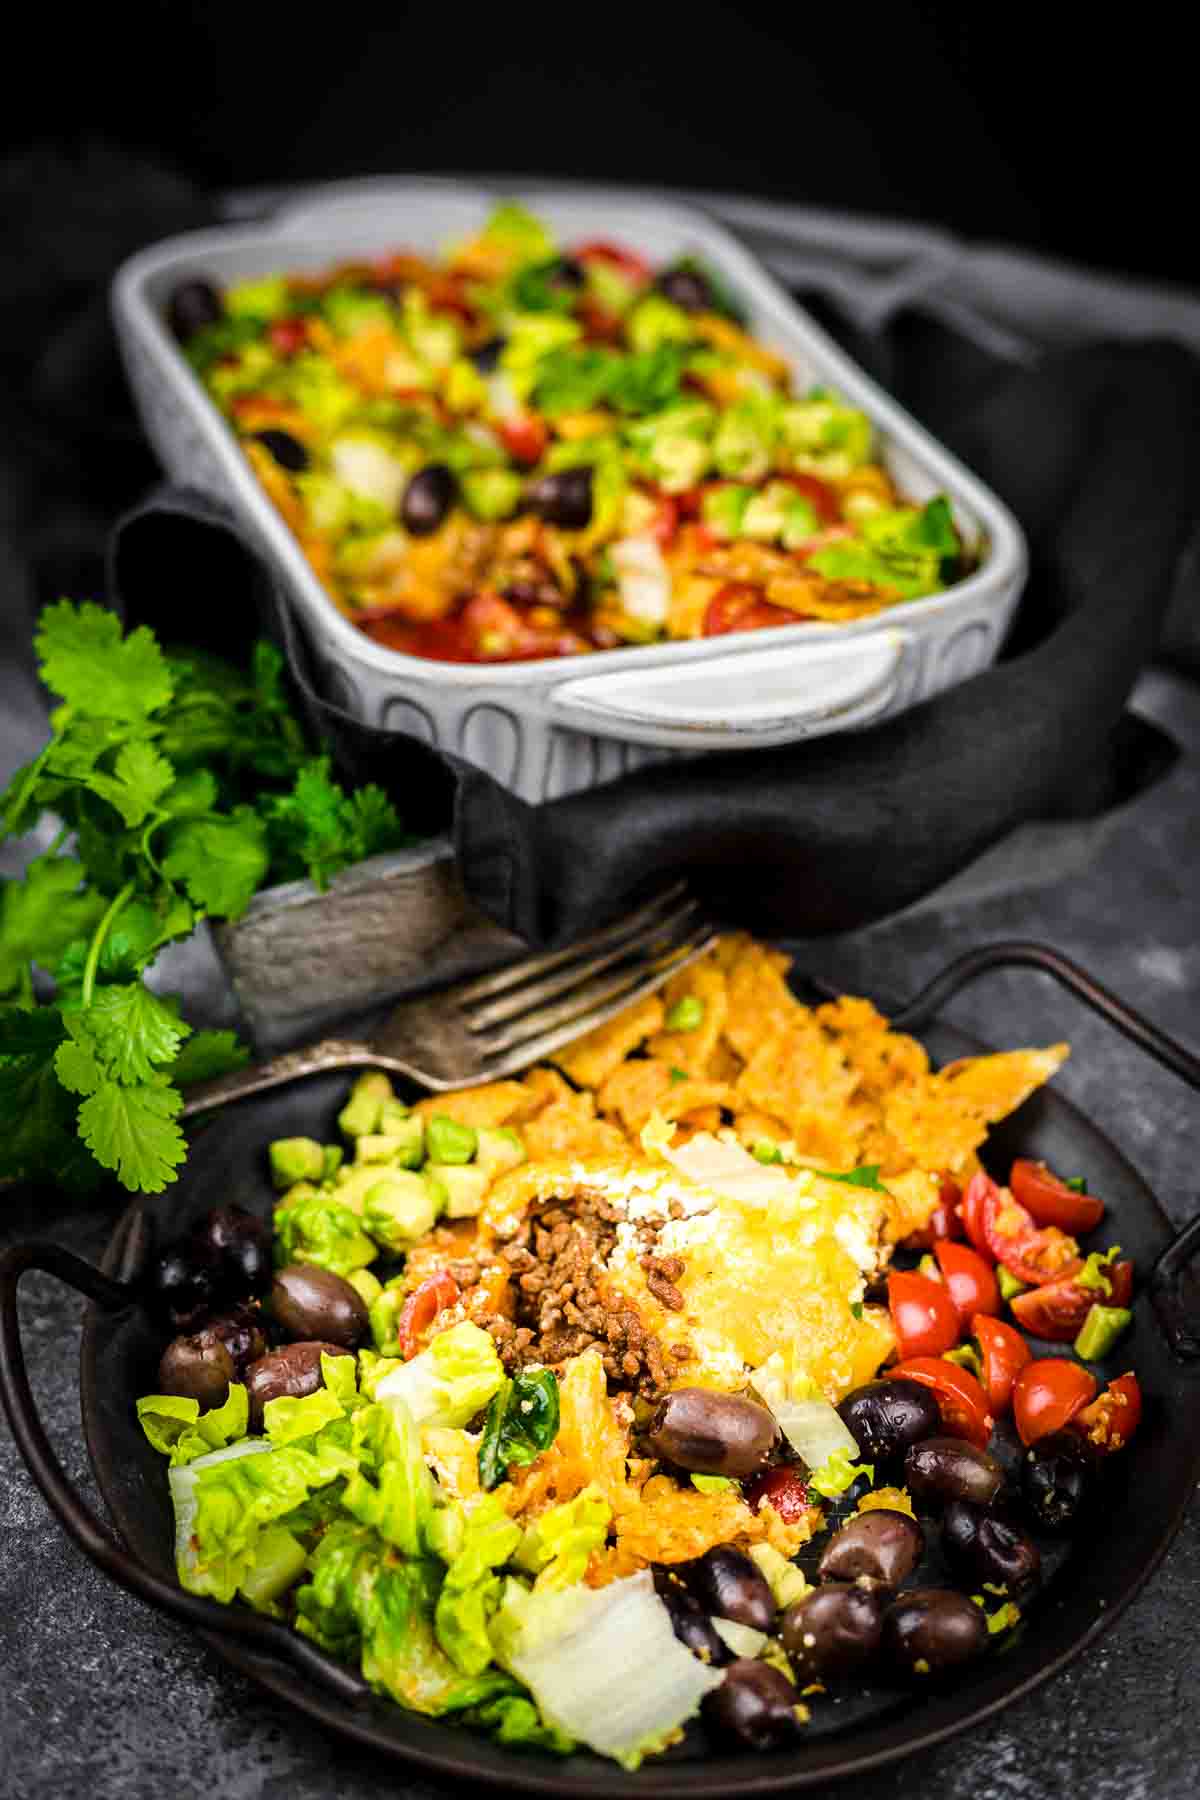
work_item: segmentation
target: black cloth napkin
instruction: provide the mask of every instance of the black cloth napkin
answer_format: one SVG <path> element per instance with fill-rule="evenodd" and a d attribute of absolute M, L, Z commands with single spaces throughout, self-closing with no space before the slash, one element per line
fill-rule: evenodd
<path fill-rule="evenodd" d="M 483 910 L 533 943 L 566 939 L 622 908 L 669 873 L 686 873 L 724 918 L 798 934 L 845 929 L 892 912 L 935 887 L 1024 820 L 1095 812 L 1127 794 L 1163 763 L 1163 742 L 1122 710 L 1134 679 L 1151 655 L 1197 514 L 1200 459 L 1200 363 L 1171 343 L 1096 344 L 1017 368 L 942 324 L 908 310 L 866 336 L 827 316 L 851 349 L 1012 505 L 1031 540 L 1032 576 L 1004 662 L 970 682 L 872 730 L 773 749 L 655 765 L 602 788 L 532 809 L 482 773 L 406 737 L 361 726 L 323 698 L 295 623 L 273 581 L 231 525 L 203 497 L 162 491 L 125 518 L 112 543 L 107 584 L 102 577 L 96 523 L 146 478 L 148 460 L 115 377 L 112 347 L 94 293 L 102 272 L 137 243 L 196 221 L 206 203 L 183 185 L 97 155 L 75 182 L 122 188 L 105 217 L 71 218 L 56 251 L 2 303 L 3 341 L 39 347 L 13 374 L 0 418 L 18 499 L 5 526 L 9 567 L 23 572 L 32 605 L 60 591 L 100 591 L 171 641 L 201 641 L 235 654 L 262 628 L 285 645 L 298 699 L 348 778 L 381 780 L 417 829 L 451 823 L 466 889 Z M 62 170 L 40 169 L 41 219 L 52 218 Z M 0 205 L 14 193 L 12 171 L 0 178 Z"/>

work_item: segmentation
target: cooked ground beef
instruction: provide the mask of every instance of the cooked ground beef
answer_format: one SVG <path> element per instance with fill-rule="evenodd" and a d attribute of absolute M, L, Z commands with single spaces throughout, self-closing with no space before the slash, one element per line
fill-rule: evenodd
<path fill-rule="evenodd" d="M 554 1367 L 594 1345 L 600 1349 L 607 1377 L 613 1384 L 651 1397 L 667 1384 L 669 1373 L 658 1338 L 646 1328 L 634 1304 L 625 1298 L 601 1293 L 594 1275 L 614 1247 L 620 1214 L 599 1194 L 585 1189 L 568 1204 L 555 1200 L 528 1216 L 499 1253 L 515 1275 L 516 1320 L 496 1319 L 488 1325 L 508 1371 L 534 1360 Z M 684 1268 L 679 1257 L 657 1259 L 646 1255 L 647 1284 L 664 1305 L 680 1311 L 684 1302 L 673 1284 Z"/>

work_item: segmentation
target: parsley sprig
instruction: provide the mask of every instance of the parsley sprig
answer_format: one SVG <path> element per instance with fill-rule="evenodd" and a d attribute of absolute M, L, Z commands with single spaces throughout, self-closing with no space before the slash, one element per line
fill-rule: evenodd
<path fill-rule="evenodd" d="M 44 612 L 35 641 L 43 681 L 59 699 L 48 743 L 0 795 L 0 838 L 32 832 L 49 813 L 58 825 L 49 849 L 32 860 L 20 880 L 0 880 L 0 1175 L 50 1180 L 76 1187 L 96 1185 L 107 1169 L 130 1191 L 159 1192 L 174 1178 L 187 1150 L 178 1119 L 184 1086 L 240 1067 L 249 1056 L 230 1031 L 192 1031 L 174 999 L 152 991 L 144 979 L 164 945 L 189 936 L 204 919 L 236 919 L 265 882 L 308 876 L 322 887 L 346 865 L 405 841 L 398 816 L 381 790 L 367 785 L 348 795 L 333 781 L 328 758 L 312 756 L 283 691 L 283 659 L 270 643 L 258 643 L 247 675 L 200 651 L 168 655 L 145 626 L 124 636 L 117 618 L 101 606 L 62 601 Z"/>

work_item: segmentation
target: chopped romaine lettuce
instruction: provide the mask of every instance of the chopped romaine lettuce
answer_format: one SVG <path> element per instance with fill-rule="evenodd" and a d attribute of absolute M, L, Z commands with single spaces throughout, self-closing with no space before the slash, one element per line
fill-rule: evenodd
<path fill-rule="evenodd" d="M 495 1572 L 510 1559 L 521 1539 L 521 1528 L 511 1520 L 495 1498 L 486 1495 L 438 1509 L 434 1514 L 429 1533 L 431 1546 L 448 1566 L 436 1607 L 435 1624 L 439 1644 L 463 1674 L 479 1674 L 494 1660 L 488 1626 L 500 1600 L 501 1580 Z"/>
<path fill-rule="evenodd" d="M 400 1365 L 374 1384 L 375 1399 L 384 1403 L 401 1402 L 418 1425 L 462 1427 L 494 1398 L 504 1385 L 504 1371 L 493 1339 L 475 1323 L 465 1320 L 436 1336 L 423 1352 Z"/>
<path fill-rule="evenodd" d="M 512 1560 L 516 1566 L 536 1576 L 534 1591 L 567 1588 L 582 1580 L 591 1554 L 603 1545 L 612 1515 L 611 1505 L 596 1486 L 590 1484 L 578 1496 L 545 1511 L 524 1532 Z"/>
<path fill-rule="evenodd" d="M 166 1395 L 145 1396 L 137 1401 L 136 1409 L 144 1434 L 155 1449 L 168 1456 L 172 1467 L 183 1466 L 246 1435 L 248 1423 L 248 1396 L 244 1384 L 231 1382 L 225 1402 L 203 1413 L 195 1399 Z"/>
<path fill-rule="evenodd" d="M 350 1423 L 350 1453 L 354 1460 L 341 1503 L 354 1518 L 376 1530 L 384 1541 L 407 1556 L 422 1554 L 433 1509 L 435 1493 L 433 1480 L 422 1455 L 418 1428 L 402 1399 L 394 1395 L 388 1405 L 378 1400 L 355 1411 Z"/>

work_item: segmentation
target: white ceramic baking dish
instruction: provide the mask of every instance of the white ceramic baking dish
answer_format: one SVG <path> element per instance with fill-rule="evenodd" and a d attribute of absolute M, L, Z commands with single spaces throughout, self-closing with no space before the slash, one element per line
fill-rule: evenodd
<path fill-rule="evenodd" d="M 401 729 L 484 768 L 528 801 L 541 802 L 606 780 L 648 761 L 700 751 L 765 747 L 876 722 L 974 674 L 994 660 L 1025 579 L 1026 552 L 1019 526 L 999 500 L 856 366 L 727 232 L 697 211 L 612 190 L 568 186 L 495 190 L 460 181 L 428 178 L 338 185 L 281 209 L 269 222 L 178 236 L 139 253 L 120 268 L 113 287 L 114 317 L 129 377 L 148 435 L 171 477 L 225 503 L 274 563 L 307 632 L 329 698 L 369 723 Z M 845 625 L 814 623 L 546 661 L 485 666 L 431 662 L 375 645 L 338 612 L 164 325 L 165 303 L 176 281 L 203 274 L 220 285 L 273 271 L 313 270 L 403 246 L 430 253 L 478 228 L 501 197 L 515 198 L 546 219 L 564 243 L 598 237 L 620 240 L 658 263 L 694 253 L 715 269 L 743 303 L 750 329 L 791 361 L 801 388 L 818 381 L 835 387 L 874 420 L 881 459 L 904 494 L 919 502 L 942 490 L 950 496 L 958 528 L 981 557 L 978 571 L 948 591 Z"/>

